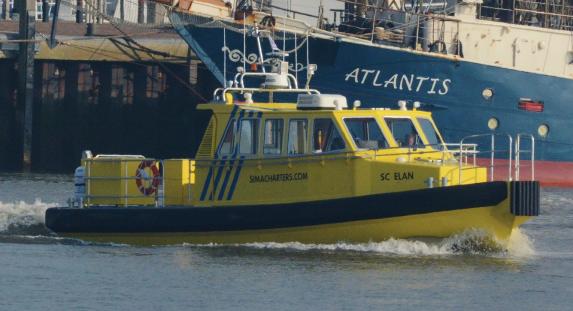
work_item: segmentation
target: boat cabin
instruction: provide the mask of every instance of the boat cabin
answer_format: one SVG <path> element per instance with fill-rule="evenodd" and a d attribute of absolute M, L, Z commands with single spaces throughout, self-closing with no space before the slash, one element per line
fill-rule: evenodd
<path fill-rule="evenodd" d="M 343 96 L 322 94 L 301 94 L 296 103 L 262 103 L 230 100 L 201 105 L 199 109 L 207 109 L 214 112 L 195 160 L 197 185 L 196 205 L 221 205 L 251 202 L 255 193 L 257 202 L 287 202 L 291 200 L 315 200 L 409 190 L 460 183 L 460 172 L 458 163 L 447 149 L 433 121 L 429 112 L 407 109 L 405 103 L 398 110 L 349 108 Z M 472 168 L 461 173 L 463 183 L 486 181 L 485 169 Z"/>

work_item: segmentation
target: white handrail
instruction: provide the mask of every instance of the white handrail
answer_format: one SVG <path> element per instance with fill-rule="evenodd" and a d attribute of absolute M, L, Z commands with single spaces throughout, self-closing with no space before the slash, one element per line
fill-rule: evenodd
<path fill-rule="evenodd" d="M 262 93 L 297 93 L 316 94 L 320 94 L 319 90 L 313 89 L 277 89 L 255 88 L 248 88 L 232 87 L 227 88 L 218 88 L 214 91 L 213 96 L 216 100 L 218 93 L 222 93 L 222 99 L 224 102 L 224 97 L 226 93 L 231 92 L 250 92 L 257 93 L 255 92 Z"/>
<path fill-rule="evenodd" d="M 459 148 L 461 152 L 463 152 L 462 148 L 465 144 L 464 143 L 465 140 L 486 137 L 490 137 L 491 145 L 491 150 L 485 152 L 490 152 L 490 163 L 489 167 L 490 175 L 490 181 L 493 181 L 494 177 L 495 169 L 494 171 L 495 163 L 495 152 L 504 152 L 505 150 L 495 151 L 495 137 L 498 136 L 506 137 L 508 140 L 508 159 L 509 163 L 508 168 L 508 180 L 511 181 L 512 179 L 512 172 L 513 144 L 513 139 L 510 134 L 504 133 L 491 133 L 489 134 L 479 134 L 467 136 L 462 139 L 459 144 Z M 462 160 L 463 156 L 460 156 L 459 165 L 459 179 L 458 181 L 461 185 L 462 181 L 463 161 Z M 474 154 L 482 152 L 479 151 L 475 151 Z"/>
<path fill-rule="evenodd" d="M 516 135 L 515 150 L 515 180 L 520 180 L 521 153 L 531 153 L 530 161 L 531 173 L 531 180 L 535 180 L 535 164 L 534 166 L 535 158 L 535 139 L 533 135 L 525 133 L 520 133 Z M 531 149 L 521 150 L 521 137 L 527 137 L 529 140 L 531 145 Z"/>

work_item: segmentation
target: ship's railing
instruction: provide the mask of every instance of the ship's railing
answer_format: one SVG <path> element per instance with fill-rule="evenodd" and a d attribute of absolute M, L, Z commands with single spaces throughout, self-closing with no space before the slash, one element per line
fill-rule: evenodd
<path fill-rule="evenodd" d="M 358 153 L 355 151 L 343 151 L 315 152 L 304 154 L 288 155 L 272 156 L 261 158 L 257 156 L 251 158 L 247 157 L 243 160 L 254 160 L 251 164 L 246 163 L 245 166 L 251 165 L 256 166 L 261 165 L 260 161 L 265 161 L 266 163 L 279 164 L 289 164 L 295 161 L 303 163 L 319 162 L 324 160 L 357 159 L 371 158 L 372 159 L 382 159 L 386 157 L 409 156 L 408 161 L 414 160 L 417 156 L 433 154 L 446 154 L 439 159 L 440 164 L 443 158 L 445 163 L 448 158 L 447 155 L 450 151 L 442 149 L 431 149 L 432 145 L 418 145 L 420 146 L 400 147 L 391 147 L 375 149 L 363 148 L 359 148 Z M 218 164 L 213 162 L 224 162 L 224 159 L 195 159 L 196 166 L 201 167 L 210 166 L 214 167 L 227 166 L 227 164 Z M 359 153 L 364 151 L 373 151 L 370 153 Z M 426 147 L 428 148 L 421 150 Z"/>
<path fill-rule="evenodd" d="M 369 158 L 373 160 L 403 158 L 404 163 L 423 160 L 421 156 L 437 154 L 431 162 L 437 165 L 459 165 L 458 184 L 464 183 L 463 172 L 483 168 L 477 159 L 483 159 L 482 155 L 488 155 L 489 161 L 489 181 L 495 180 L 495 169 L 507 170 L 506 180 L 521 180 L 522 154 L 528 154 L 530 158 L 530 179 L 534 179 L 535 138 L 529 134 L 517 134 L 515 140 L 508 134 L 493 133 L 467 136 L 458 143 L 452 144 L 441 143 L 433 145 L 426 145 L 372 149 L 361 149 L 357 151 L 373 151 L 371 152 L 339 151 L 273 157 L 267 158 L 246 158 L 242 166 L 261 166 L 263 159 L 265 165 L 286 165 L 346 160 L 351 160 Z M 84 178 L 85 188 L 81 201 L 75 200 L 75 204 L 90 206 L 151 206 L 160 207 L 165 206 L 168 200 L 186 198 L 186 202 L 192 203 L 193 195 L 191 180 L 196 168 L 205 168 L 222 169 L 228 167 L 231 162 L 223 159 L 195 159 L 193 164 L 189 164 L 188 181 L 184 192 L 170 194 L 166 193 L 166 182 L 172 181 L 179 184 L 183 181 L 181 176 L 172 177 L 167 175 L 165 167 L 166 160 L 151 159 L 140 156 L 130 158 L 118 157 L 103 157 L 84 160 L 85 174 Z M 114 170 L 115 174 L 93 176 L 94 165 L 106 162 L 115 165 L 111 169 L 108 165 L 106 171 Z M 486 150 L 478 150 L 479 144 L 466 142 L 481 139 L 488 141 L 490 148 Z M 507 149 L 496 148 L 500 138 L 507 143 Z M 140 170 L 155 167 L 157 172 L 151 171 L 151 175 Z M 215 177 L 212 173 L 210 183 L 214 182 Z M 497 159 L 500 154 L 503 159 Z"/>
<path fill-rule="evenodd" d="M 412 13 L 409 21 L 404 23 L 397 23 L 396 21 L 381 17 L 376 13 L 376 19 L 369 17 L 357 17 L 351 20 L 355 22 L 342 23 L 328 29 L 334 33 L 339 32 L 351 36 L 371 41 L 372 43 L 387 44 L 443 54 L 450 54 L 462 56 L 461 40 L 459 40 L 460 20 L 451 17 L 446 14 L 429 15 L 425 14 L 416 14 Z M 358 18 L 364 21 L 363 24 L 355 24 Z M 394 11 L 389 8 L 384 11 Z"/>
<path fill-rule="evenodd" d="M 123 158 L 120 156 L 112 157 L 85 159 L 84 161 L 85 175 L 82 177 L 85 184 L 85 191 L 79 200 L 77 194 L 75 202 L 70 202 L 70 205 L 90 206 L 105 205 L 126 207 L 127 206 L 140 205 L 160 207 L 164 206 L 166 201 L 172 198 L 181 198 L 181 192 L 177 195 L 174 194 L 170 196 L 165 193 L 165 183 L 171 181 L 182 183 L 181 176 L 174 178 L 167 175 L 164 169 L 166 160 L 153 159 L 142 157 Z M 101 165 L 106 162 L 114 167 L 109 166 L 104 169 L 109 172 L 113 170 L 115 174 L 93 176 L 94 165 Z M 189 203 L 192 198 L 191 183 L 189 181 L 185 193 Z M 145 167 L 140 167 L 143 162 L 148 163 Z M 193 174 L 190 164 L 189 169 L 190 169 L 189 176 Z M 150 168 L 150 174 L 146 172 L 145 168 Z M 138 180 L 141 186 L 137 184 Z M 155 170 L 151 169 L 152 166 Z"/>
<path fill-rule="evenodd" d="M 453 156 L 464 164 L 468 164 L 469 163 L 468 159 L 471 159 L 471 163 L 475 166 L 477 166 L 477 156 L 479 152 L 477 149 L 478 144 L 474 143 L 445 143 L 443 144 L 452 155 Z"/>
<path fill-rule="evenodd" d="M 221 88 L 217 88 L 213 93 L 213 100 L 217 102 L 226 102 L 226 93 L 238 93 L 242 94 L 249 93 L 267 93 L 269 97 L 268 102 L 273 102 L 273 94 L 276 93 L 312 94 L 321 94 L 318 90 L 309 88 L 307 82 L 307 87 L 303 89 L 299 89 L 297 79 L 293 74 L 289 73 L 261 72 L 238 72 L 235 76 L 232 86 Z M 272 85 L 265 87 L 247 87 L 245 84 L 245 78 L 268 78 L 270 77 L 283 78 L 287 84 L 280 87 L 273 87 Z M 307 74 L 307 80 L 311 78 L 314 72 Z M 244 99 L 247 101 L 253 100 L 252 97 Z"/>
<path fill-rule="evenodd" d="M 267 77 L 270 75 L 275 74 L 277 73 L 269 72 L 270 73 L 262 72 L 240 72 L 235 75 L 234 82 L 236 86 L 241 88 L 245 88 L 245 77 L 259 77 L 259 78 L 263 77 Z M 289 73 L 285 73 L 284 75 L 287 79 L 288 83 L 288 89 L 298 89 L 298 82 L 296 78 L 293 74 Z"/>
<path fill-rule="evenodd" d="M 268 102 L 273 104 L 273 93 L 282 93 L 303 94 L 301 93 L 310 94 L 320 94 L 319 90 L 313 89 L 280 89 L 258 88 L 249 88 L 231 87 L 228 88 L 219 88 L 214 91 L 213 95 L 213 99 L 217 102 L 225 103 L 226 96 L 227 93 L 238 93 L 242 94 L 247 93 L 268 93 L 269 97 Z"/>
<path fill-rule="evenodd" d="M 499 21 L 508 23 L 534 26 L 546 28 L 566 30 L 573 30 L 573 7 L 570 1 L 564 0 L 513 0 L 509 7 L 503 7 L 501 2 L 484 1 L 478 10 L 478 19 Z"/>
<path fill-rule="evenodd" d="M 530 171 L 530 180 L 535 180 L 535 140 L 534 136 L 530 134 L 521 133 L 516 135 L 515 148 L 515 162 L 514 160 L 515 166 L 514 170 L 515 176 L 515 180 L 519 181 L 521 177 L 521 168 L 522 154 L 529 154 L 530 158 L 530 163 L 529 167 Z M 529 142 L 530 149 L 522 149 L 522 143 L 524 140 Z"/>
<path fill-rule="evenodd" d="M 522 154 L 529 154 L 530 158 L 529 162 L 530 180 L 534 180 L 535 176 L 535 140 L 533 135 L 521 133 L 515 136 L 515 146 L 514 139 L 511 135 L 503 133 L 492 133 L 490 134 L 480 134 L 467 136 L 462 139 L 459 144 L 447 144 L 450 146 L 458 146 L 458 149 L 450 150 L 458 158 L 460 182 L 460 184 L 463 170 L 473 169 L 479 165 L 478 159 L 487 159 L 489 163 L 487 164 L 489 180 L 493 181 L 494 179 L 521 180 L 521 171 L 523 159 Z M 488 141 L 490 148 L 485 150 L 479 150 L 477 142 L 470 144 L 466 142 L 475 140 Z M 500 137 L 507 147 L 504 150 L 497 147 Z M 507 174 L 496 175 L 496 169 L 507 170 Z M 524 141 L 529 142 L 529 148 L 523 148 Z M 472 165 L 468 165 L 468 158 L 472 157 Z"/>
<path fill-rule="evenodd" d="M 507 176 L 510 181 L 512 177 L 512 173 L 513 139 L 510 134 L 503 134 L 493 133 L 491 134 L 479 134 L 467 136 L 462 139 L 459 144 L 460 157 L 464 157 L 464 153 L 463 146 L 465 142 L 475 140 L 489 139 L 490 145 L 490 149 L 486 150 L 473 150 L 471 154 L 472 158 L 474 156 L 478 157 L 482 154 L 487 154 L 489 157 L 489 165 L 487 166 L 489 170 L 489 177 L 490 181 L 494 181 L 495 167 L 507 166 L 508 171 Z M 508 161 L 508 165 L 496 165 L 495 161 L 498 154 L 506 154 Z M 496 149 L 496 137 L 507 139 L 507 149 Z M 459 163 L 459 179 L 461 184 L 462 172 L 468 168 L 463 162 L 460 158 Z"/>

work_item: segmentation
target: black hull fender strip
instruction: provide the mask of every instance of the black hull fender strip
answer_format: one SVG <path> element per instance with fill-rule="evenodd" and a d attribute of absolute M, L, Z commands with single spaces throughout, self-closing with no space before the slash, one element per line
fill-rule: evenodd
<path fill-rule="evenodd" d="M 511 198 L 510 203 L 510 210 L 513 215 L 518 216 L 538 216 L 540 212 L 540 183 L 537 181 L 514 181 L 510 183 L 510 194 Z"/>
<path fill-rule="evenodd" d="M 269 229 L 329 224 L 353 221 L 379 219 L 480 207 L 495 206 L 507 198 L 508 187 L 506 182 L 489 182 L 469 185 L 444 187 L 358 197 L 274 205 L 249 205 L 218 207 L 170 207 L 160 208 L 132 207 L 122 208 L 116 207 L 70 208 L 49 208 L 46 213 L 46 226 L 53 231 L 59 233 L 131 233 L 154 232 L 203 232 Z"/>

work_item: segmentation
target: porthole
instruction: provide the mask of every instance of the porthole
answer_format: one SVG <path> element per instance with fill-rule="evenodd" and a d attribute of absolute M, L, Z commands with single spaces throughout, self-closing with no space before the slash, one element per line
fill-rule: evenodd
<path fill-rule="evenodd" d="M 493 96 L 494 94 L 493 89 L 489 88 L 486 88 L 482 91 L 482 95 L 485 100 L 490 100 Z"/>
<path fill-rule="evenodd" d="M 488 120 L 488 124 L 487 124 L 489 129 L 492 130 L 496 130 L 499 126 L 499 122 L 497 118 L 493 117 Z"/>
<path fill-rule="evenodd" d="M 539 136 L 546 138 L 548 134 L 549 133 L 549 129 L 548 125 L 544 124 L 541 124 L 538 128 L 538 132 Z"/>

